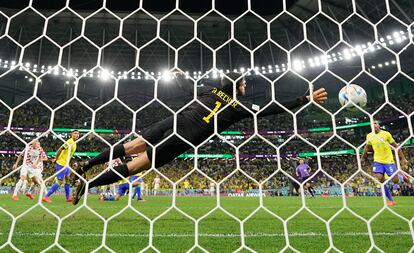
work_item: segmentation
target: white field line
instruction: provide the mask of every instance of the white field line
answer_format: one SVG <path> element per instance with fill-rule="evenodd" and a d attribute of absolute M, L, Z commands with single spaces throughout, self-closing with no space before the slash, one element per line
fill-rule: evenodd
<path fill-rule="evenodd" d="M 296 232 L 294 233 L 288 233 L 289 237 L 322 237 L 327 236 L 327 233 L 307 232 Z M 61 233 L 60 236 L 63 237 L 102 237 L 102 234 L 94 233 Z M 245 237 L 283 237 L 286 236 L 282 233 L 245 233 Z M 148 233 L 135 234 L 119 233 L 108 233 L 106 237 L 148 237 Z M 55 236 L 55 233 L 46 233 L 48 232 L 41 233 L 19 232 L 15 232 L 12 236 L 34 236 L 38 237 L 45 236 Z M 410 231 L 404 231 L 402 232 L 377 232 L 372 235 L 376 236 L 392 236 L 411 235 Z M 333 236 L 366 236 L 370 235 L 366 232 L 347 232 L 343 233 L 332 233 Z M 155 237 L 194 237 L 194 234 L 183 233 L 181 234 L 154 234 Z M 198 235 L 201 237 L 240 237 L 240 234 L 206 234 L 202 233 Z M 0 235 L 7 235 L 7 233 L 0 233 Z"/>

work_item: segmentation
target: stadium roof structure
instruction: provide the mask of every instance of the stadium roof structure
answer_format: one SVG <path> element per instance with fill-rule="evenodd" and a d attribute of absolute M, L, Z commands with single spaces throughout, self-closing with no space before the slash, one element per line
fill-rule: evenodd
<path fill-rule="evenodd" d="M 333 61 L 333 55 L 361 45 L 368 51 L 370 44 L 375 48 L 375 52 L 364 56 L 366 69 L 381 80 L 386 80 L 396 72 L 397 64 L 394 53 L 400 52 L 412 39 L 412 28 L 405 25 L 413 23 L 414 16 L 414 7 L 412 1 L 403 0 L 399 1 L 391 0 L 389 5 L 392 16 L 382 19 L 386 14 L 385 1 L 362 0 L 357 2 L 356 14 L 352 15 L 352 0 L 321 0 L 323 13 L 315 16 L 318 11 L 317 1 L 309 0 L 286 1 L 287 12 L 280 15 L 283 8 L 282 1 L 251 0 L 251 9 L 262 18 L 247 11 L 247 0 L 216 1 L 216 8 L 220 13 L 214 12 L 200 19 L 197 25 L 197 35 L 194 34 L 194 22 L 188 18 L 198 19 L 211 9 L 211 0 L 193 1 L 180 1 L 180 8 L 184 13 L 176 11 L 171 13 L 175 6 L 175 1 L 157 0 L 142 0 L 142 7 L 146 10 L 132 13 L 139 7 L 140 1 L 119 1 L 107 0 L 107 10 L 98 11 L 103 1 L 70 1 L 69 6 L 74 12 L 64 9 L 66 1 L 62 0 L 50 2 L 33 0 L 33 7 L 46 17 L 50 17 L 46 34 L 50 38 L 42 37 L 45 20 L 34 11 L 28 10 L 11 19 L 8 34 L 12 39 L 3 36 L 0 40 L 0 60 L 7 61 L 9 66 L 18 61 L 21 49 L 13 40 L 22 45 L 29 45 L 24 52 L 23 63 L 32 69 L 35 64 L 38 69 L 56 66 L 59 56 L 59 49 L 56 45 L 63 46 L 61 65 L 68 70 L 88 71 L 97 65 L 98 53 L 97 47 L 103 47 L 100 63 L 103 68 L 113 71 L 113 76 L 123 76 L 125 71 L 132 70 L 136 64 L 137 49 L 139 49 L 139 66 L 145 71 L 156 74 L 172 67 L 174 63 L 174 48 L 178 49 L 178 66 L 191 74 L 201 75 L 212 67 L 212 49 L 217 49 L 217 70 L 241 70 L 249 68 L 251 53 L 254 57 L 256 71 L 275 78 L 285 71 L 288 59 L 287 51 L 291 50 L 291 60 L 307 68 L 302 74 L 310 80 L 322 71 L 314 60 L 324 54 L 323 49 L 332 57 L 331 67 L 345 80 L 349 80 L 362 68 L 360 58 L 354 53 L 347 62 L 345 55 L 340 56 L 337 63 Z M 0 5 L 0 11 L 11 17 L 27 6 L 29 1 L 3 1 Z M 409 46 L 402 54 L 401 68 L 405 73 L 413 75 L 413 56 L 413 46 Z M 399 43 L 387 44 L 387 37 L 396 33 L 405 39 Z M 375 31 L 367 21 L 377 25 L 378 37 L 386 40 L 383 44 L 375 42 Z M 7 19 L 0 17 L 0 35 L 4 35 Z M 152 40 L 156 37 L 157 23 L 153 17 L 160 19 L 160 40 Z M 234 37 L 237 41 L 229 41 L 231 34 L 231 26 L 229 20 L 236 20 L 234 27 Z M 85 38 L 81 37 L 82 21 L 80 17 L 87 18 L 85 24 Z M 307 28 L 307 35 L 310 42 L 303 42 L 303 22 Z M 342 24 L 343 42 L 339 43 L 340 33 L 338 26 L 334 21 Z M 120 19 L 125 19 L 121 36 L 117 39 L 120 27 Z M 266 22 L 270 22 L 270 42 L 268 39 Z M 378 69 L 380 63 L 384 68 Z M 138 77 L 138 69 L 134 74 Z"/>

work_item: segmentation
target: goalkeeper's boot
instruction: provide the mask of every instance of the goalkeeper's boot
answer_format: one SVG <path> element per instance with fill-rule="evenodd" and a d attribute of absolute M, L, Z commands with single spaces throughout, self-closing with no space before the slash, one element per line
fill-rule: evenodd
<path fill-rule="evenodd" d="M 72 169 L 76 172 L 74 173 L 75 172 L 70 173 L 69 178 L 69 184 L 74 185 L 72 186 L 76 185 L 77 181 L 80 180 L 81 180 L 79 176 L 83 176 L 85 170 L 84 167 L 88 165 L 88 164 L 87 160 L 86 162 L 82 162 L 78 165 L 79 164 L 75 163 Z"/>
<path fill-rule="evenodd" d="M 78 180 L 76 183 L 76 189 L 72 196 L 72 203 L 73 205 L 77 205 L 83 195 L 85 194 L 86 186 L 85 182 L 82 180 Z"/>

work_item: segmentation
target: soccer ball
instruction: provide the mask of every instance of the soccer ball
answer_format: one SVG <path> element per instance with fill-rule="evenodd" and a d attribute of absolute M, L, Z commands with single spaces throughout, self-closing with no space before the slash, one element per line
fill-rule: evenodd
<path fill-rule="evenodd" d="M 356 107 L 352 104 L 351 103 L 347 104 L 349 100 L 360 107 L 364 107 L 367 103 L 367 95 L 364 89 L 361 87 L 355 84 L 350 84 L 350 85 L 343 87 L 340 91 L 338 95 L 338 97 L 340 104 L 349 110 L 356 110 Z"/>

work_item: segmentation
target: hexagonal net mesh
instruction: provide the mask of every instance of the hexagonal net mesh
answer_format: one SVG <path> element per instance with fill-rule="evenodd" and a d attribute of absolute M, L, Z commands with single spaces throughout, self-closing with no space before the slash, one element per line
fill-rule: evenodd
<path fill-rule="evenodd" d="M 227 1 L 201 1 L 199 7 L 180 0 L 169 3 L 158 3 L 142 0 L 130 5 L 107 0 L 92 1 L 91 6 L 68 0 L 49 6 L 35 0 L 1 8 L 0 67 L 0 200 L 0 250 L 20 252 L 154 251 L 219 252 L 235 251 L 266 252 L 270 251 L 297 252 L 387 251 L 414 252 L 414 183 L 412 163 L 414 155 L 413 110 L 412 96 L 414 92 L 412 23 L 414 7 L 410 1 L 302 0 L 263 4 L 253 0 Z M 69 184 L 69 175 L 87 161 L 95 160 L 106 150 L 106 159 L 102 159 L 80 178 L 87 183 L 87 192 L 78 206 L 71 206 L 69 193 L 77 189 Z M 94 187 L 90 183 L 110 172 L 123 179 L 115 184 Z M 354 98 L 345 97 L 343 103 L 337 102 L 338 93 L 344 87 L 355 90 Z M 127 179 L 119 173 L 119 166 L 126 163 L 135 174 Z M 325 87 L 329 99 L 321 103 L 315 90 Z M 113 150 L 125 143 L 126 155 Z M 150 166 L 141 165 L 147 154 Z M 221 85 L 226 81 L 233 89 Z M 205 99 L 214 96 L 216 101 Z"/>

